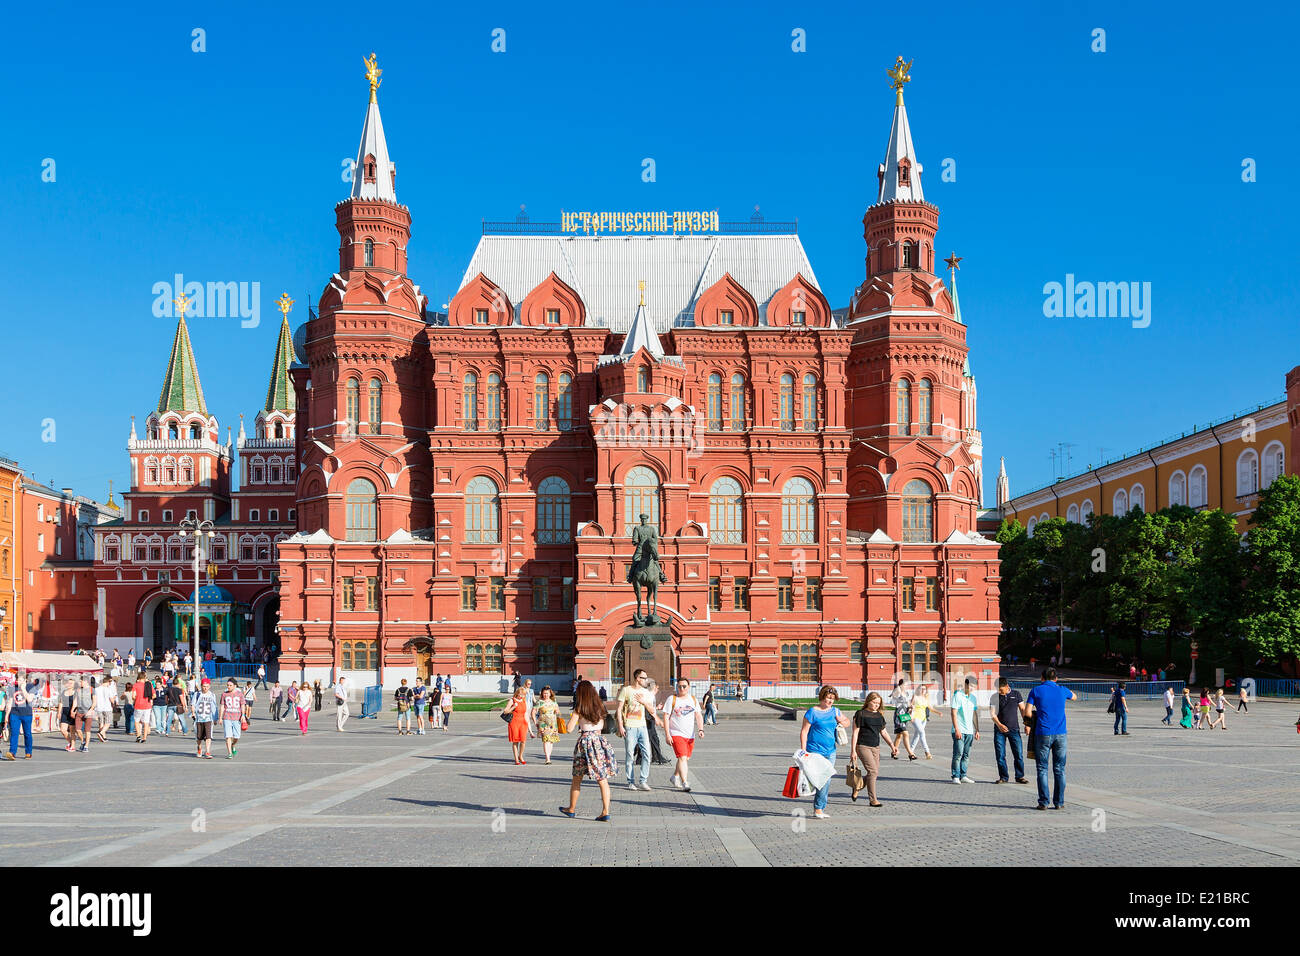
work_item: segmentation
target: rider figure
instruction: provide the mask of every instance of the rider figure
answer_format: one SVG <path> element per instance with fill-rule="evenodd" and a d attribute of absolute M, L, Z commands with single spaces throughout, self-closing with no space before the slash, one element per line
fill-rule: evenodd
<path fill-rule="evenodd" d="M 640 524 L 633 527 L 631 534 L 635 547 L 626 579 L 627 583 L 631 583 L 639 561 L 646 555 L 645 547 L 649 544 L 649 552 L 648 557 L 657 561 L 658 557 L 658 535 L 657 528 L 648 524 L 649 515 L 644 513 L 639 515 Z"/>

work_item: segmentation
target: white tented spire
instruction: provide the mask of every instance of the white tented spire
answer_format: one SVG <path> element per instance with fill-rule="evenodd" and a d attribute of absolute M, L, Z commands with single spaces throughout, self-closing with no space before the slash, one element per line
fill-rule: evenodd
<path fill-rule="evenodd" d="M 996 500 L 998 511 L 1004 511 L 1006 506 L 1010 499 L 1009 488 L 1009 481 L 1005 466 L 1005 459 L 1003 456 L 1000 460 L 1000 469 L 996 484 Z"/>
<path fill-rule="evenodd" d="M 895 201 L 924 201 L 920 175 L 923 169 L 917 159 L 912 140 L 905 104 L 900 89 L 897 96 L 885 161 L 878 167 L 879 187 L 878 202 Z"/>
<path fill-rule="evenodd" d="M 644 302 L 641 302 L 620 350 L 620 356 L 631 357 L 642 347 L 655 359 L 660 360 L 664 358 L 665 353 L 653 324 L 647 317 Z"/>
<path fill-rule="evenodd" d="M 396 203 L 395 188 L 395 165 L 390 160 L 377 101 L 373 95 L 368 107 L 353 175 L 353 184 L 351 195 L 352 199 L 378 199 Z"/>

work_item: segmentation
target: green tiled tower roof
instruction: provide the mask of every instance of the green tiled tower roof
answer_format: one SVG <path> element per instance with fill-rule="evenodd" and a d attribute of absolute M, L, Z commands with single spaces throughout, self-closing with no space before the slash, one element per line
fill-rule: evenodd
<path fill-rule="evenodd" d="M 161 413 L 166 411 L 187 412 L 197 411 L 207 418 L 208 414 L 183 313 L 179 319 L 157 410 Z"/>
<path fill-rule="evenodd" d="M 289 412 L 296 410 L 296 401 L 294 389 L 289 376 L 289 368 L 295 357 L 290 328 L 286 314 L 282 319 L 264 410 L 268 412 L 276 411 Z"/>

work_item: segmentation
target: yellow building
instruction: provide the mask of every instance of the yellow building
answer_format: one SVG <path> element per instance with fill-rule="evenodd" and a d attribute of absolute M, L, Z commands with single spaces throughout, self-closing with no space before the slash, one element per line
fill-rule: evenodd
<path fill-rule="evenodd" d="M 14 461 L 0 456 L 0 612 L 0 651 L 12 651 L 22 649 L 18 639 L 22 620 L 22 566 L 23 562 L 22 533 L 22 488 L 24 477 L 22 470 Z"/>
<path fill-rule="evenodd" d="M 1177 503 L 1197 508 L 1219 508 L 1236 517 L 1239 532 L 1245 533 L 1261 492 L 1278 476 L 1296 472 L 1297 437 L 1300 433 L 1300 366 L 1287 375 L 1288 397 L 1077 474 L 1010 499 L 1004 464 L 998 479 L 998 516 L 1016 518 L 1031 533 L 1039 522 L 1054 517 L 1083 523 L 1091 513 L 1125 514 L 1136 506 L 1151 512 Z"/>

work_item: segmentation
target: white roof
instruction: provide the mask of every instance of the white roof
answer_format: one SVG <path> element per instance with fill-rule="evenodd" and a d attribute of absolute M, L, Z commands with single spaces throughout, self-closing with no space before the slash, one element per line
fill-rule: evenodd
<path fill-rule="evenodd" d="M 912 141 L 906 109 L 900 97 L 895 107 L 885 159 L 878 170 L 884 174 L 880 184 L 878 202 L 895 201 L 924 201 L 920 176 L 922 168 L 917 159 Z M 899 186 L 898 175 L 899 162 L 904 158 L 909 159 L 911 164 L 910 185 Z"/>
<path fill-rule="evenodd" d="M 101 672 L 103 667 L 87 655 L 53 652 L 21 651 L 0 653 L 0 665 L 34 673 L 47 673 L 64 672 L 68 673 Z"/>
<path fill-rule="evenodd" d="M 351 197 L 355 199 L 380 199 L 396 203 L 394 180 L 394 165 L 390 160 L 377 102 L 371 100 L 368 107 L 354 169 Z M 364 160 L 367 155 L 373 155 L 376 161 L 375 182 L 366 183 L 364 173 Z"/>
<path fill-rule="evenodd" d="M 771 297 L 799 274 L 820 289 L 798 235 L 614 236 L 484 236 L 480 239 L 462 280 L 461 289 L 481 273 L 501 288 L 515 307 L 552 272 L 576 291 L 586 305 L 588 325 L 604 325 L 616 332 L 628 332 L 638 308 L 638 281 L 646 281 L 646 313 L 655 330 L 662 333 L 677 325 L 691 325 L 697 297 L 727 273 L 753 296 L 763 316 Z"/>

